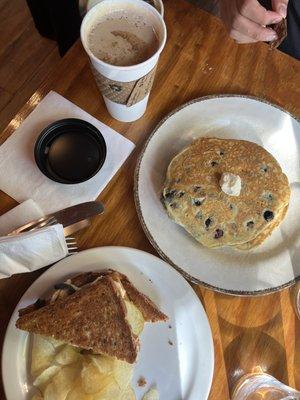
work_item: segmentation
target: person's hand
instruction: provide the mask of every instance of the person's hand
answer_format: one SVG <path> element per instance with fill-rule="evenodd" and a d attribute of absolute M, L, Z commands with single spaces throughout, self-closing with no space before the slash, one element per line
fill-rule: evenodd
<path fill-rule="evenodd" d="M 272 6 L 273 10 L 282 16 L 282 18 L 286 18 L 287 14 L 287 9 L 289 0 L 272 0 Z"/>
<path fill-rule="evenodd" d="M 274 11 L 268 11 L 256 0 L 220 0 L 220 7 L 221 17 L 231 37 L 238 43 L 252 43 L 260 41 L 271 41 L 277 38 L 276 32 L 266 26 L 280 22 L 286 16 L 288 0 L 272 0 L 272 6 Z"/>

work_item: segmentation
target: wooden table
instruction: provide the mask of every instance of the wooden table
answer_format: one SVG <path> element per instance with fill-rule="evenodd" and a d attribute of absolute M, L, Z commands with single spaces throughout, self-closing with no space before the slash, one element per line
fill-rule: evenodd
<path fill-rule="evenodd" d="M 56 72 L 47 78 L 45 82 L 20 111 L 0 136 L 1 143 L 13 132 L 46 94 L 52 89 L 58 92 L 136 143 L 136 150 L 100 196 L 106 207 L 105 214 L 93 220 L 93 224 L 88 230 L 77 235 L 80 249 L 109 245 L 118 245 L 134 247 L 155 254 L 140 225 L 135 209 L 133 197 L 133 174 L 138 155 L 147 137 L 161 118 L 176 107 L 192 99 L 203 95 L 225 93 L 251 94 L 268 100 L 299 116 L 300 112 L 300 75 L 299 62 L 278 51 L 270 51 L 266 44 L 237 45 L 228 37 L 219 20 L 183 0 L 165 0 L 166 13 L 165 17 L 168 29 L 168 42 L 161 58 L 147 113 L 143 118 L 133 124 L 126 124 L 115 121 L 108 114 L 94 82 L 87 57 L 78 41 L 61 62 Z M 300 389 L 300 324 L 294 313 L 292 305 L 292 289 L 258 298 L 241 298 L 218 294 L 198 286 L 193 286 L 208 314 L 213 334 L 215 349 L 215 371 L 210 400 L 228 400 L 233 383 L 242 374 L 260 366 L 285 383 Z M 9 317 L 23 293 L 42 271 L 21 275 L 0 281 L 0 314 L 1 318 L 0 335 L 2 343 Z M 0 192 L 0 213 L 4 213 L 17 203 Z"/>

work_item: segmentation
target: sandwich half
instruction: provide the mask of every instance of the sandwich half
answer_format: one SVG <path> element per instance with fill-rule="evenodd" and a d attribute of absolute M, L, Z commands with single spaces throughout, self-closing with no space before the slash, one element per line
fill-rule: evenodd
<path fill-rule="evenodd" d="M 46 299 L 40 299 L 34 304 L 19 311 L 19 318 L 16 323 L 17 328 L 33 333 L 43 335 L 90 351 L 95 354 L 104 354 L 133 364 L 137 358 L 139 347 L 139 338 L 134 332 L 127 316 L 128 312 L 127 304 L 131 303 L 140 311 L 144 320 L 150 322 L 165 321 L 168 317 L 160 311 L 150 299 L 135 288 L 126 276 L 111 270 L 100 272 L 91 272 L 80 274 L 62 283 L 58 284 Z"/>

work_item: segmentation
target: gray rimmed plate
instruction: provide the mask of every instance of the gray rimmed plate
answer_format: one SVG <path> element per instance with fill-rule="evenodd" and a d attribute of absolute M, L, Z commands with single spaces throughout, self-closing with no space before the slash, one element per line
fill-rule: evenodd
<path fill-rule="evenodd" d="M 156 127 L 147 142 L 138 161 L 135 178 L 135 200 L 138 214 L 145 233 L 152 244 L 161 256 L 193 282 L 198 283 L 217 291 L 235 295 L 261 295 L 280 290 L 293 284 L 300 276 L 300 122 L 286 111 L 265 101 L 253 97 L 234 95 L 221 95 L 200 98 L 187 103 L 170 114 Z M 292 194 L 288 213 L 283 223 L 264 244 L 256 249 L 246 252 L 227 248 L 211 250 L 202 246 L 196 241 L 182 228 L 169 219 L 160 201 L 160 195 L 168 165 L 174 155 L 195 139 L 202 136 L 210 136 L 250 140 L 263 146 L 276 158 L 289 178 Z"/>

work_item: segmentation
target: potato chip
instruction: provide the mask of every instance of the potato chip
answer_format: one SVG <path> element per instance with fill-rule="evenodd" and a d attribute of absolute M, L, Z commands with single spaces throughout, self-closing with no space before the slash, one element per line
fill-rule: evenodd
<path fill-rule="evenodd" d="M 101 355 L 91 355 L 87 357 L 96 365 L 98 369 L 101 374 L 108 374 L 113 372 L 114 364 L 114 359 L 110 357 Z"/>
<path fill-rule="evenodd" d="M 65 343 L 61 341 L 55 339 L 51 337 L 48 337 L 44 339 L 48 340 L 51 344 L 52 344 L 54 348 L 57 348 L 64 345 Z"/>
<path fill-rule="evenodd" d="M 38 357 L 39 364 L 32 362 L 39 374 L 33 383 L 44 393 L 44 397 L 40 394 L 36 394 L 32 400 L 136 400 L 135 394 L 130 385 L 133 371 L 133 365 L 104 355 L 81 354 L 80 349 L 60 342 L 37 335 L 38 336 L 34 343 L 35 353 Z M 136 317 L 135 307 L 129 306 L 129 315 L 133 316 L 132 320 L 139 321 L 139 317 Z M 46 366 L 43 371 L 42 366 Z M 39 362 L 40 358 L 43 362 Z"/>
<path fill-rule="evenodd" d="M 81 358 L 82 357 L 80 353 L 79 354 L 80 349 L 73 346 L 67 345 L 65 345 L 54 358 L 54 361 L 62 365 L 67 365 L 72 364 L 78 362 Z"/>
<path fill-rule="evenodd" d="M 47 386 L 44 393 L 44 400 L 65 400 L 66 396 L 68 392 L 63 390 L 59 391 L 59 390 L 53 382 L 52 382 L 47 385 Z"/>
<path fill-rule="evenodd" d="M 81 367 L 79 363 L 78 365 L 67 366 L 60 369 L 60 371 L 53 377 L 52 381 L 46 388 L 44 395 L 44 400 L 65 400 L 67 395 L 74 386 L 74 383 L 80 372 Z"/>
<path fill-rule="evenodd" d="M 81 372 L 82 385 L 85 392 L 88 393 L 96 393 L 102 391 L 109 382 L 109 375 L 105 375 L 99 372 L 99 370 L 97 366 L 92 362 L 88 364 L 84 365 L 84 366 Z"/>
<path fill-rule="evenodd" d="M 159 394 L 157 389 L 153 388 L 152 388 L 144 395 L 142 400 L 159 400 Z"/>
<path fill-rule="evenodd" d="M 31 368 L 31 375 L 35 377 L 41 373 L 44 370 L 50 366 L 54 358 L 55 354 L 55 349 L 51 343 L 44 337 L 40 335 L 34 335 L 32 345 Z"/>
<path fill-rule="evenodd" d="M 120 399 L 121 391 L 119 387 L 115 381 L 113 377 L 109 376 L 111 377 L 107 377 L 110 379 L 110 383 L 102 390 L 98 393 L 94 394 L 94 400 L 118 400 Z"/>
<path fill-rule="evenodd" d="M 81 367 L 81 363 L 77 363 L 77 364 L 66 366 L 62 368 L 58 374 L 54 376 L 53 380 L 57 385 L 58 386 L 72 387 L 76 378 L 80 376 Z"/>
<path fill-rule="evenodd" d="M 42 394 L 38 392 L 39 393 L 35 393 L 32 397 L 31 400 L 43 400 L 43 398 Z"/>
<path fill-rule="evenodd" d="M 92 394 L 88 394 L 84 392 L 81 382 L 81 378 L 68 394 L 66 398 L 66 400 L 94 400 L 93 396 Z"/>
<path fill-rule="evenodd" d="M 53 365 L 44 370 L 41 374 L 37 376 L 33 383 L 34 386 L 39 388 L 42 391 L 44 391 L 48 382 L 60 371 L 61 367 Z"/>
<path fill-rule="evenodd" d="M 136 400 L 136 398 L 135 393 L 131 387 L 129 387 L 123 392 L 122 392 L 119 398 L 119 400 Z"/>
<path fill-rule="evenodd" d="M 133 372 L 133 365 L 128 363 L 124 361 L 116 360 L 115 358 L 114 363 L 114 369 L 113 374 L 116 381 L 119 387 L 122 391 L 126 389 L 129 385 L 131 381 Z"/>
<path fill-rule="evenodd" d="M 125 300 L 125 301 L 127 312 L 126 318 L 131 327 L 134 334 L 138 336 L 142 333 L 144 326 L 145 321 L 144 320 L 142 313 L 140 311 L 132 302 Z"/>

